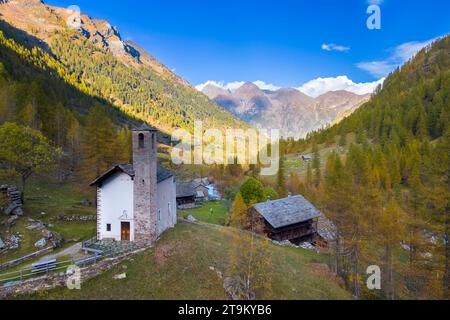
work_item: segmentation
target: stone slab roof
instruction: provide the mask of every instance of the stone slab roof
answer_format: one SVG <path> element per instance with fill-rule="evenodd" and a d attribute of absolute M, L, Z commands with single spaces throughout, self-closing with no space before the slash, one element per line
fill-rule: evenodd
<path fill-rule="evenodd" d="M 307 200 L 302 196 L 293 196 L 288 198 L 272 201 L 268 201 L 263 203 L 259 203 L 254 206 L 258 213 L 260 213 L 271 226 L 276 229 L 308 221 L 319 217 L 319 211 Z"/>
<path fill-rule="evenodd" d="M 179 182 L 181 183 L 177 183 L 177 196 L 175 197 L 180 198 L 191 197 L 196 196 L 196 187 L 194 183 L 190 182 Z"/>
<path fill-rule="evenodd" d="M 91 184 L 91 186 L 95 186 L 100 184 L 107 179 L 117 172 L 122 172 L 127 174 L 131 177 L 134 178 L 135 173 L 132 164 L 121 164 L 113 167 L 94 181 Z M 157 168 L 157 183 L 163 182 L 164 181 L 174 176 L 173 175 L 173 174 L 162 166 L 158 165 Z"/>
<path fill-rule="evenodd" d="M 327 218 L 324 214 L 320 212 L 319 215 L 317 226 L 317 232 L 321 238 L 328 242 L 334 242 L 336 239 L 337 233 L 337 229 L 333 222 Z"/>
<path fill-rule="evenodd" d="M 144 122 L 140 125 L 132 129 L 134 131 L 156 131 L 154 132 L 159 131 L 156 128 L 151 126 Z"/>

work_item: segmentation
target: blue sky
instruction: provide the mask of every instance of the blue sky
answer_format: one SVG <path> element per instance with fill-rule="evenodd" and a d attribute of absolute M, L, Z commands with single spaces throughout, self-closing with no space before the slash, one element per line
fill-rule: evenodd
<path fill-rule="evenodd" d="M 259 81 L 281 87 L 301 87 L 312 96 L 327 87 L 349 86 L 356 92 L 364 88 L 364 83 L 376 81 L 432 39 L 450 33 L 450 2 L 446 0 L 411 1 L 389 0 L 348 0 L 342 1 L 320 0 L 280 0 L 276 1 L 236 0 L 221 1 L 195 0 L 190 1 L 172 0 L 123 1 L 113 0 L 46 0 L 48 4 L 60 6 L 78 5 L 83 12 L 95 18 L 103 18 L 118 26 L 123 38 L 132 40 L 141 45 L 159 60 L 195 86 L 211 79 L 224 85 L 238 81 Z M 369 30 L 366 26 L 368 2 L 378 3 L 381 10 L 382 30 Z M 303 84 L 318 78 L 330 78 L 310 82 L 308 87 Z"/>

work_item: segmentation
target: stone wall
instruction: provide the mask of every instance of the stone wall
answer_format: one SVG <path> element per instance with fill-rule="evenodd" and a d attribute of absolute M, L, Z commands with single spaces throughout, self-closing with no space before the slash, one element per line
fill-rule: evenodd
<path fill-rule="evenodd" d="M 0 287 L 0 300 L 13 297 L 13 296 L 26 295 L 30 295 L 42 291 L 50 290 L 60 286 L 65 286 L 69 276 L 65 274 L 58 273 L 47 276 L 45 276 L 29 280 L 6 287 Z M 116 257 L 103 260 L 93 265 L 88 266 L 81 269 L 81 281 L 82 283 L 92 278 L 97 276 L 106 271 L 119 264 L 128 258 L 145 250 L 144 248 L 136 251 L 132 252 Z"/>
<path fill-rule="evenodd" d="M 70 222 L 92 222 L 97 221 L 97 215 L 61 215 L 57 218 L 61 221 Z"/>

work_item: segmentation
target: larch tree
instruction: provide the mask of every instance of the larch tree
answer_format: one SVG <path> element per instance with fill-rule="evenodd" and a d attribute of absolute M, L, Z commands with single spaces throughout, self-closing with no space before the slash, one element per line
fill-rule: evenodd
<path fill-rule="evenodd" d="M 407 217 L 405 212 L 401 208 L 395 199 L 392 198 L 384 209 L 380 211 L 377 221 L 377 240 L 384 249 L 384 260 L 385 278 L 384 292 L 387 299 L 393 300 L 395 299 L 394 262 L 394 250 L 399 246 L 400 242 L 404 240 L 407 233 L 406 224 Z"/>
<path fill-rule="evenodd" d="M 238 192 L 234 200 L 230 210 L 230 226 L 241 229 L 246 229 L 248 226 L 248 222 L 247 207 L 241 193 L 239 192 Z"/>
<path fill-rule="evenodd" d="M 82 144 L 83 158 L 81 164 L 81 173 L 86 179 L 91 180 L 98 176 L 115 164 L 120 163 L 127 159 L 128 149 L 122 149 L 117 133 L 111 120 L 107 116 L 100 106 L 94 106 L 90 111 L 86 118 L 86 123 L 82 135 Z"/>

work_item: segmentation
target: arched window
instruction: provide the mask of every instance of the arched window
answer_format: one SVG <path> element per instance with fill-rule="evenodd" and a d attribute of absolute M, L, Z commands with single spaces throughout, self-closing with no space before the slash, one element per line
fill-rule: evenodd
<path fill-rule="evenodd" d="M 144 134 L 142 133 L 141 132 L 138 136 L 139 144 L 138 142 L 139 148 L 144 148 L 145 144 L 144 138 Z"/>

